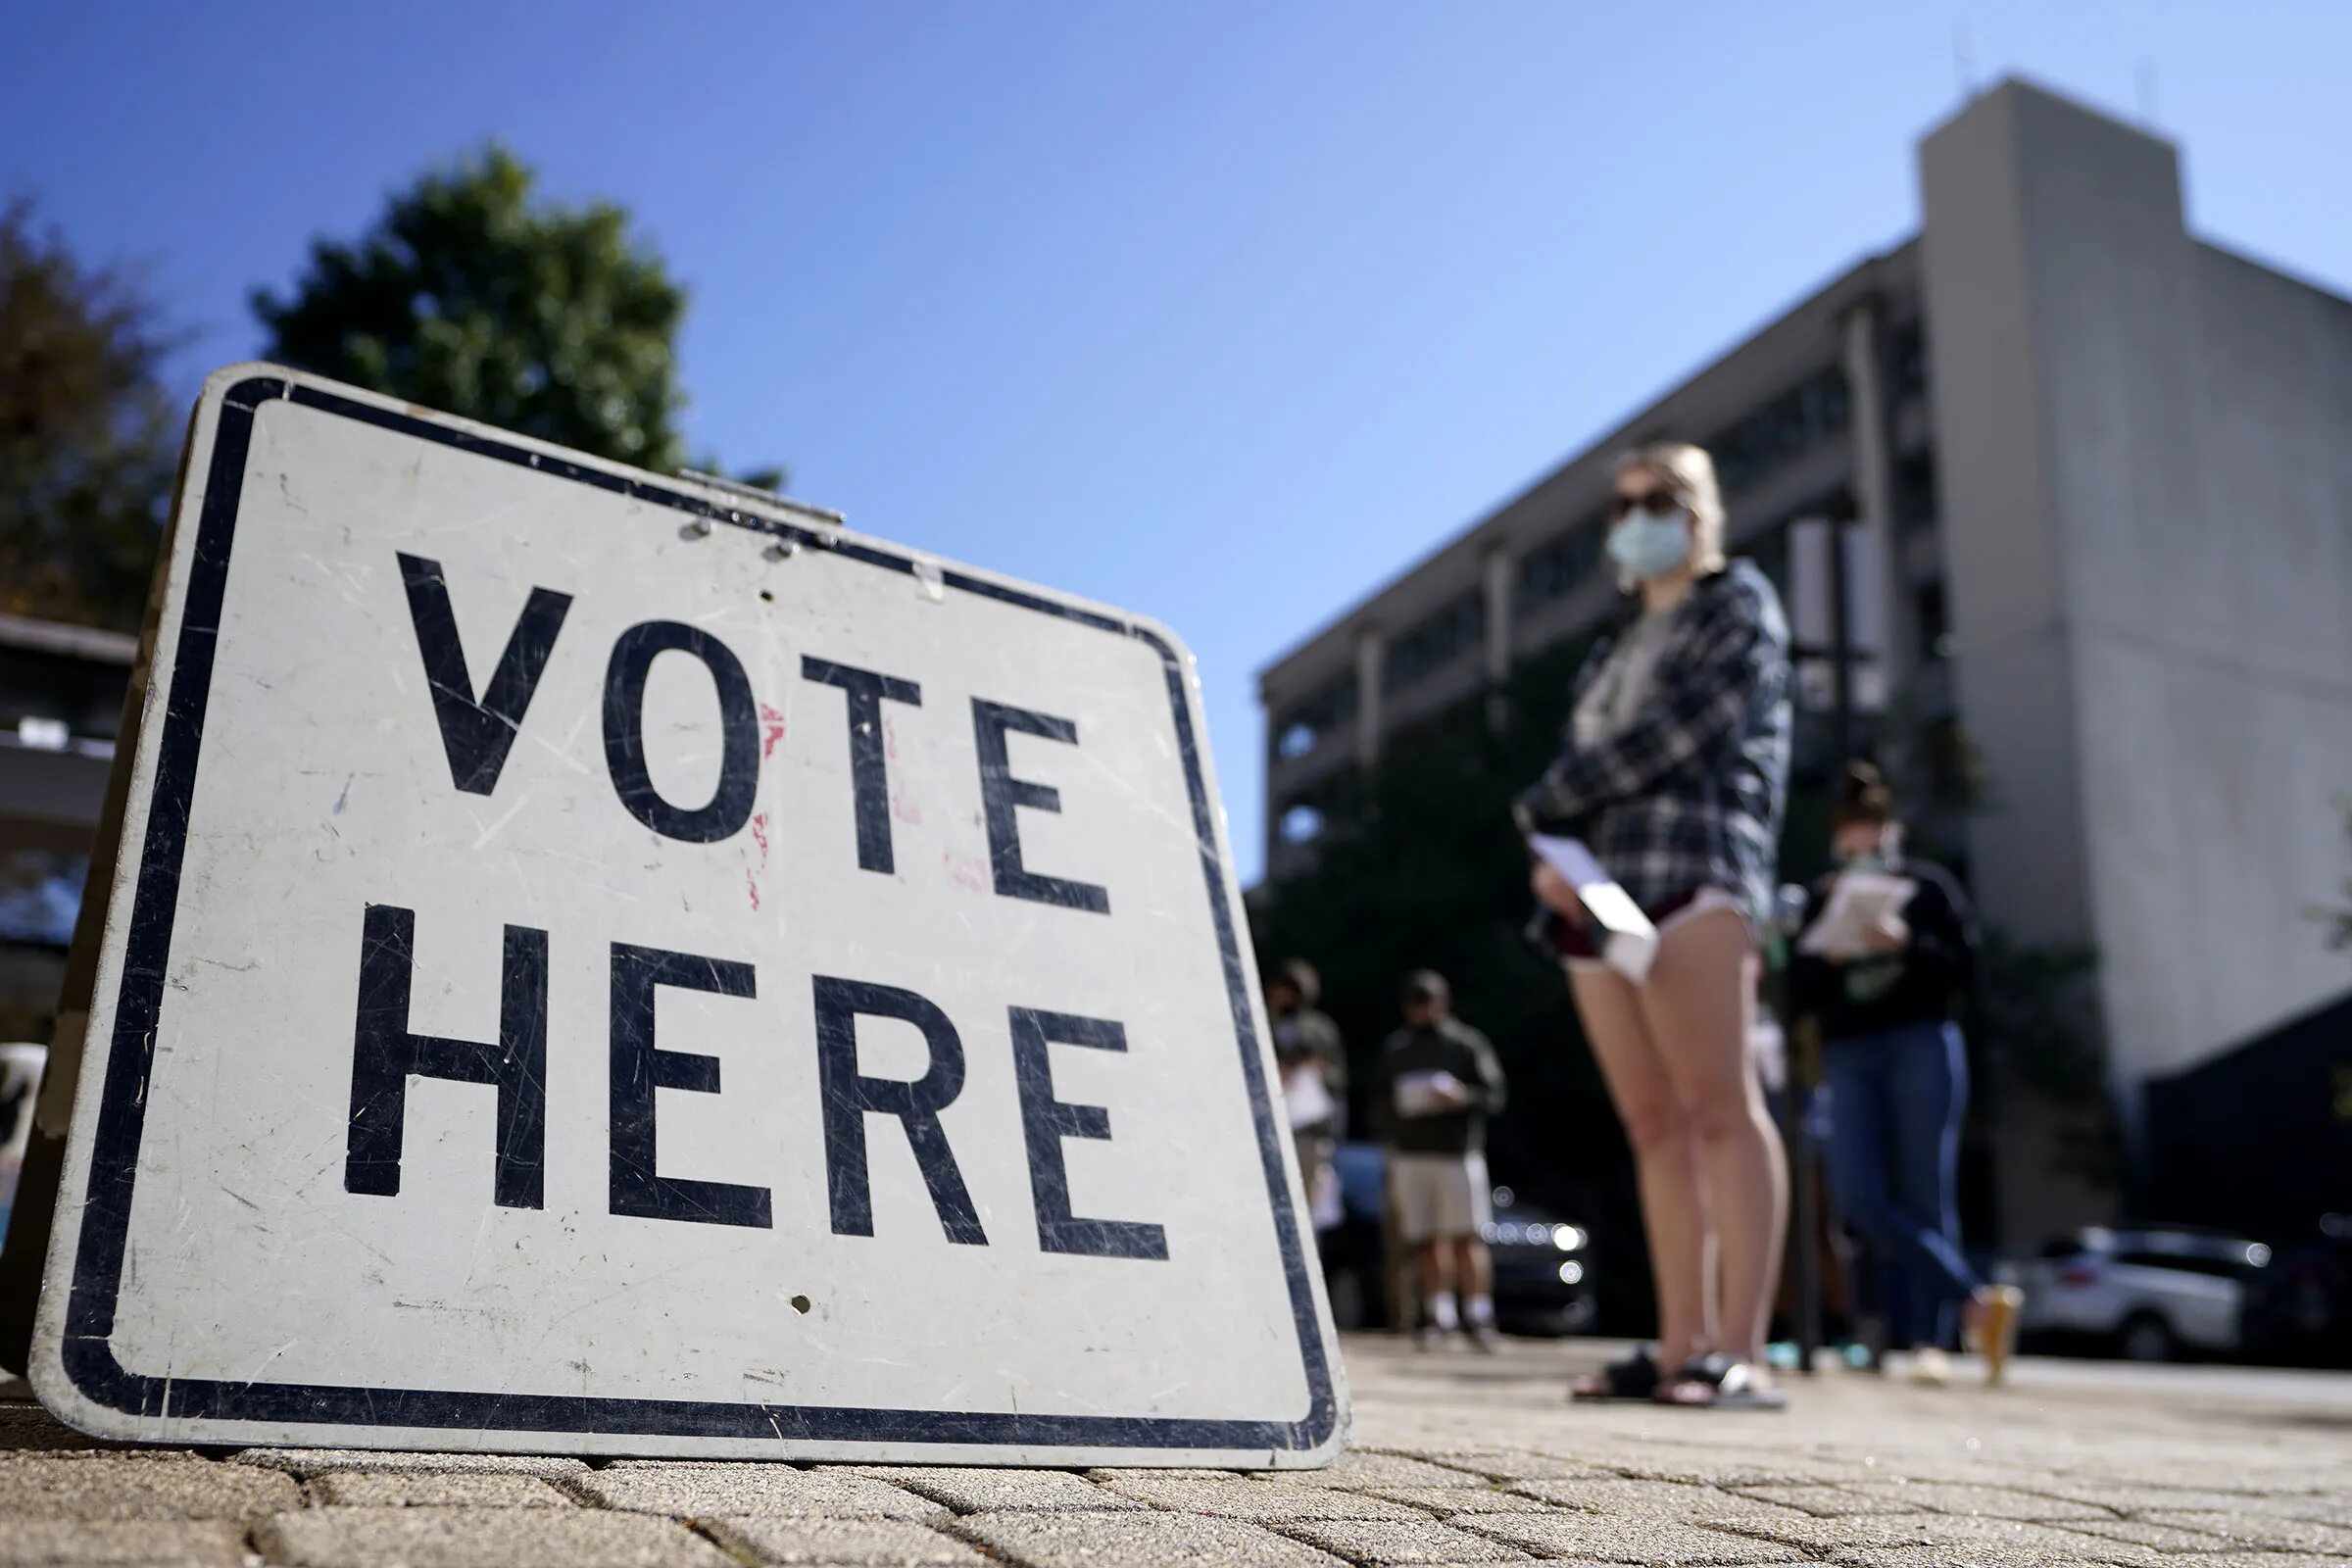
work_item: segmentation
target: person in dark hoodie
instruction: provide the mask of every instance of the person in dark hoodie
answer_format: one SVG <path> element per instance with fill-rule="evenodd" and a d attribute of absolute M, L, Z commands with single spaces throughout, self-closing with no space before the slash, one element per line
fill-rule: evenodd
<path fill-rule="evenodd" d="M 1397 1234 L 1415 1250 L 1423 1306 L 1417 1341 L 1429 1349 L 1465 1325 L 1478 1348 L 1491 1352 L 1499 1347 L 1492 1295 L 1492 1264 L 1484 1235 L 1492 1220 L 1492 1192 L 1484 1156 L 1486 1121 L 1503 1107 L 1506 1082 L 1487 1037 L 1452 1016 L 1449 985 L 1435 971 L 1419 970 L 1408 976 L 1400 996 L 1405 1026 L 1388 1038 L 1379 1065 L 1376 1106 L 1389 1155 L 1389 1198 L 1395 1207 Z"/>
<path fill-rule="evenodd" d="M 1818 1022 L 1831 1110 L 1827 1159 L 1831 1187 L 1848 1223 L 1870 1243 L 1886 1269 L 1886 1313 L 1890 1345 L 1921 1348 L 1913 1368 L 1927 1382 L 1949 1377 L 1942 1353 L 1959 1307 L 1968 1334 L 1984 1352 L 1990 1381 L 2002 1377 L 2021 1299 L 2015 1288 L 1986 1285 L 1960 1251 L 1956 1210 L 1957 1155 L 1968 1087 L 1965 1046 L 1955 1014 L 1972 977 L 1977 934 L 1966 897 L 1948 870 L 1905 856 L 1892 796 L 1874 765 L 1857 761 L 1846 767 L 1833 813 L 1833 856 L 1839 868 L 1812 889 L 1803 923 L 1810 932 L 1822 918 L 1843 876 L 1890 877 L 1911 884 L 1906 902 L 1862 929 L 1858 951 L 1807 952 L 1801 937 L 1789 970 L 1791 1012 Z"/>

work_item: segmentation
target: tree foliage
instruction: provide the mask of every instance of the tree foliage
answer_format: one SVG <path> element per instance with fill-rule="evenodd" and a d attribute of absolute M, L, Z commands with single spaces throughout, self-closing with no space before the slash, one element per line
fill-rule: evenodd
<path fill-rule="evenodd" d="M 2010 1083 L 2035 1097 L 2056 1115 L 2049 1168 L 2102 1189 L 2115 1189 L 2123 1177 L 2123 1147 L 2109 1076 L 2109 1060 L 2096 993 L 2099 959 L 2096 948 L 2086 944 L 2034 945 L 2018 941 L 1995 927 L 1984 935 L 1965 1020 L 1968 1036 L 2003 1076 L 1973 1099 L 1972 1111 L 1997 1111 L 1998 1097 Z"/>
<path fill-rule="evenodd" d="M 179 445 L 173 411 L 159 379 L 159 365 L 172 345 L 134 280 L 119 270 L 84 266 L 53 232 L 39 226 L 28 202 L 0 208 L 0 611 L 128 630 L 140 622 Z"/>
<path fill-rule="evenodd" d="M 506 150 L 495 146 L 451 170 L 429 173 L 391 197 L 380 219 L 356 241 L 315 240 L 306 273 L 285 297 L 258 289 L 251 299 L 275 360 L 432 408 L 668 475 L 686 461 L 678 423 L 686 403 L 677 375 L 675 340 L 688 301 L 657 253 L 634 237 L 625 211 L 605 201 L 574 209 L 538 198 L 534 172 Z M 781 471 L 744 475 L 752 484 L 780 484 Z"/>
<path fill-rule="evenodd" d="M 1253 934 L 1263 956 L 1304 956 L 1322 971 L 1327 1007 L 1346 1032 L 1353 1054 L 1367 1058 L 1396 1020 L 1396 996 L 1404 973 L 1426 965 L 1448 975 L 1463 1014 L 1493 1036 L 1508 1057 L 1576 1026 L 1556 968 L 1542 962 L 1520 934 L 1530 907 L 1525 852 L 1510 824 L 1509 801 L 1547 761 L 1579 648 L 1556 650 L 1522 667 L 1497 700 L 1509 722 L 1489 724 L 1484 701 L 1471 699 L 1443 720 L 1394 739 L 1375 768 L 1343 774 L 1318 808 L 1321 819 L 1311 868 L 1258 888 L 1252 902 Z"/>
<path fill-rule="evenodd" d="M 1372 1067 L 1385 1036 L 1398 1025 L 1396 995 L 1403 976 L 1415 967 L 1434 967 L 1451 980 L 1458 1013 L 1493 1038 L 1509 1081 L 1509 1104 L 1489 1133 L 1494 1177 L 1592 1229 L 1597 1255 L 1593 1278 L 1604 1323 L 1634 1325 L 1647 1309 L 1647 1272 L 1633 1192 L 1631 1161 L 1558 966 L 1542 958 L 1522 935 L 1531 906 L 1526 853 L 1510 822 L 1509 802 L 1548 761 L 1565 715 L 1570 679 L 1590 643 L 1557 647 L 1524 662 L 1500 691 L 1460 704 L 1446 716 L 1392 739 L 1376 767 L 1345 774 L 1318 806 L 1322 817 L 1312 867 L 1253 891 L 1252 935 L 1262 960 L 1305 956 L 1322 972 L 1325 1006 L 1342 1028 L 1351 1057 L 1354 1136 L 1370 1136 Z"/>

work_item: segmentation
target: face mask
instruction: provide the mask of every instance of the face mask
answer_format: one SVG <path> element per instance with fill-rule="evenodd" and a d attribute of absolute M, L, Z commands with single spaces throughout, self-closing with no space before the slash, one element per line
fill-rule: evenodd
<path fill-rule="evenodd" d="M 1637 579 L 1651 578 L 1673 570 L 1687 562 L 1691 548 L 1688 522 L 1679 513 L 1662 515 L 1642 510 L 1630 513 L 1610 529 L 1604 546 L 1609 557 L 1623 570 Z"/>
<path fill-rule="evenodd" d="M 1891 872 L 1896 869 L 1901 857 L 1901 839 L 1900 824 L 1889 823 L 1882 830 L 1880 841 L 1875 847 L 1836 858 L 1841 869 L 1872 873 Z"/>

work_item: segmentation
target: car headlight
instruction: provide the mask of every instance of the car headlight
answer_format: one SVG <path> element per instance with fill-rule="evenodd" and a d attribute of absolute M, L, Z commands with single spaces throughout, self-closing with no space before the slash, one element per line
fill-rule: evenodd
<path fill-rule="evenodd" d="M 1572 1285 L 1579 1283 L 1584 1275 L 1583 1264 L 1573 1259 L 1560 1262 L 1558 1269 L 1558 1277 L 1562 1283 Z"/>
<path fill-rule="evenodd" d="M 1586 1234 L 1576 1226 L 1563 1224 L 1552 1227 L 1549 1240 L 1558 1250 L 1573 1251 L 1582 1248 L 1587 1240 Z"/>

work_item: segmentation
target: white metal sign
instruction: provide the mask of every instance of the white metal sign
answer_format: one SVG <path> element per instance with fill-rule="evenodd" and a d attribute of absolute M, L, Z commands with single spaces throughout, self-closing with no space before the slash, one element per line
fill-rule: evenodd
<path fill-rule="evenodd" d="M 1338 1451 L 1346 1402 L 1272 1080 L 1188 655 L 1151 623 L 766 510 L 263 366 L 215 375 L 199 407 L 132 771 L 33 1351 L 36 1390 L 75 1426 L 115 1438 L 792 1457 L 1312 1465 Z"/>

